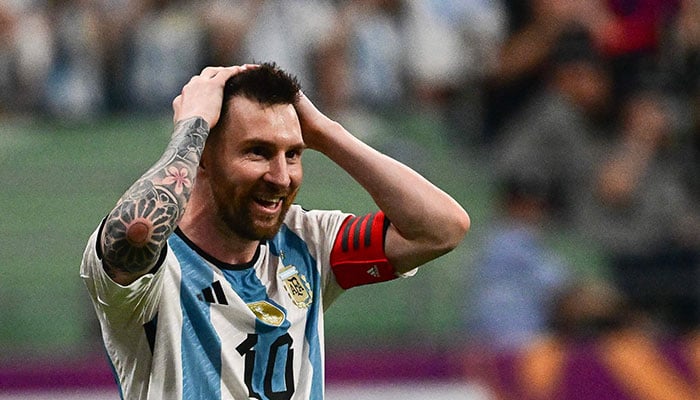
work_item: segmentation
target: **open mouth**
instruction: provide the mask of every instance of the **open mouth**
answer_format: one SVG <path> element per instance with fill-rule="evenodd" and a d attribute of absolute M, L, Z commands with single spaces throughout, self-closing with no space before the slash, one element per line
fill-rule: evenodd
<path fill-rule="evenodd" d="M 285 197 L 277 196 L 259 196 L 254 198 L 255 202 L 259 205 L 266 210 L 273 212 L 277 211 L 281 206 Z"/>

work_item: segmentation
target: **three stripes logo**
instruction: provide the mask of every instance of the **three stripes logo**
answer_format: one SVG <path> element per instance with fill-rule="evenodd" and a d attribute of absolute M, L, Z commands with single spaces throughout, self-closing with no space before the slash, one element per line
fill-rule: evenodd
<path fill-rule="evenodd" d="M 203 289 L 201 293 L 196 296 L 203 301 L 214 304 L 228 305 L 228 302 L 224 293 L 223 288 L 220 281 L 214 281 L 212 285 Z"/>
<path fill-rule="evenodd" d="M 373 265 L 372 267 L 367 270 L 366 271 L 367 274 L 375 278 L 379 278 L 381 275 L 379 269 L 380 268 L 376 265 Z"/>
<path fill-rule="evenodd" d="M 362 244 L 365 248 L 370 246 L 372 242 L 371 233 L 372 232 L 371 228 L 376 214 L 368 214 L 361 217 L 351 217 L 345 225 L 341 238 L 342 251 L 346 252 L 350 251 L 352 245 L 352 250 L 360 250 Z"/>

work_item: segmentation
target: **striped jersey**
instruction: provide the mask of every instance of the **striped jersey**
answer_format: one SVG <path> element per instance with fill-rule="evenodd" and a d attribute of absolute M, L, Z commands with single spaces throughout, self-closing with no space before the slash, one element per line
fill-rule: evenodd
<path fill-rule="evenodd" d="M 335 240 L 345 220 L 359 219 L 338 211 L 306 211 L 294 204 L 290 209 L 278 234 L 272 239 L 261 243 L 253 260 L 245 265 L 225 264 L 206 254 L 178 230 L 170 237 L 156 269 L 127 286 L 115 284 L 103 270 L 98 247 L 101 226 L 91 235 L 81 264 L 81 276 L 88 288 L 101 326 L 103 340 L 123 399 L 322 399 L 324 390 L 324 350 L 323 311 L 342 291 L 329 264 Z"/>

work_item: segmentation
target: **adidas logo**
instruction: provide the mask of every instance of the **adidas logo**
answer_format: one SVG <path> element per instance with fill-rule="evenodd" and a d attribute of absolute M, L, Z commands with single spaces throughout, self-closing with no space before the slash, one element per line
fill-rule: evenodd
<path fill-rule="evenodd" d="M 212 285 L 203 289 L 201 293 L 197 295 L 198 299 L 205 301 L 209 303 L 217 304 L 228 305 L 228 302 L 224 293 L 223 288 L 220 281 L 214 281 Z"/>
<path fill-rule="evenodd" d="M 373 266 L 365 272 L 373 277 L 378 278 L 380 275 L 377 265 L 373 265 Z"/>

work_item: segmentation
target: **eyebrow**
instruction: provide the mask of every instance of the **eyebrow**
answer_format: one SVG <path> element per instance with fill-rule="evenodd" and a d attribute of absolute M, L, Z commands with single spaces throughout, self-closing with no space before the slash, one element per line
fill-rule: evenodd
<path fill-rule="evenodd" d="M 259 139 L 251 139 L 245 140 L 241 142 L 242 147 L 260 146 L 271 147 L 279 147 L 279 142 L 274 141 L 270 140 Z M 287 151 L 292 150 L 299 151 L 304 150 L 308 147 L 302 142 L 288 147 Z"/>

